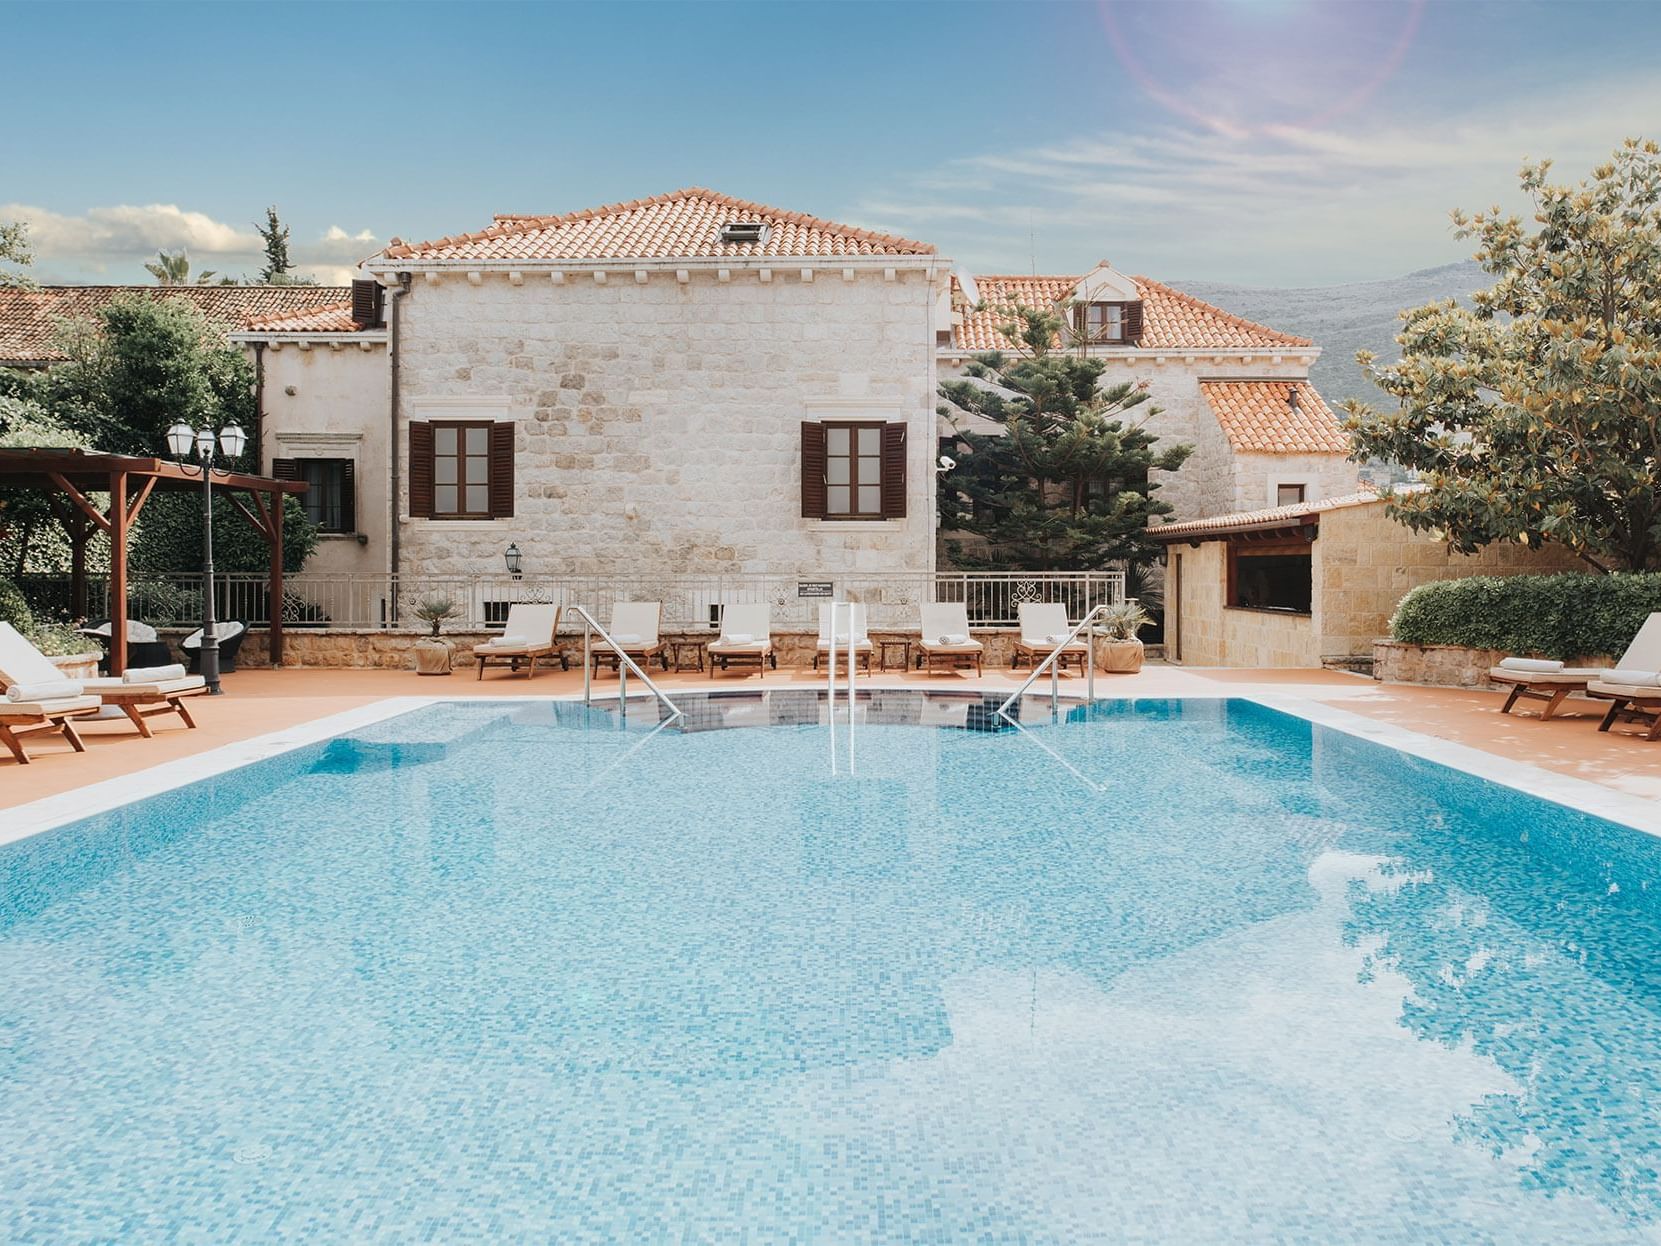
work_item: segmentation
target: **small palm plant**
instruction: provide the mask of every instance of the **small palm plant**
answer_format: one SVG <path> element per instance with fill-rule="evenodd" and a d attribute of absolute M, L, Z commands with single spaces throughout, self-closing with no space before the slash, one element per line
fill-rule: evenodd
<path fill-rule="evenodd" d="M 1139 631 L 1152 623 L 1152 619 L 1137 600 L 1132 599 L 1110 606 L 1098 616 L 1097 634 L 1111 640 L 1128 641 L 1137 639 Z"/>
<path fill-rule="evenodd" d="M 430 596 L 421 600 L 413 612 L 417 618 L 431 625 L 431 637 L 435 638 L 439 637 L 442 624 L 460 614 L 459 606 L 450 598 L 439 596 Z"/>

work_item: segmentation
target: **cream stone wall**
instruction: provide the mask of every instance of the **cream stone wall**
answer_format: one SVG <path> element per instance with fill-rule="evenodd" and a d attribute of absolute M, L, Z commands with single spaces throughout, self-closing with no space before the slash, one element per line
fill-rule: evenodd
<path fill-rule="evenodd" d="M 1209 541 L 1197 546 L 1173 546 L 1171 552 L 1177 567 L 1181 611 L 1177 652 L 1173 655 L 1168 622 L 1166 655 L 1186 666 L 1293 667 L 1320 664 L 1313 622 L 1309 616 L 1225 607 L 1226 546 L 1220 541 Z M 1166 609 L 1175 609 L 1171 594 L 1171 571 L 1166 571 Z"/>
<path fill-rule="evenodd" d="M 1383 501 L 1323 512 L 1314 551 L 1315 617 L 1319 639 L 1319 656 L 1345 656 L 1371 653 L 1374 640 L 1388 635 L 1390 617 L 1405 592 L 1424 583 L 1480 575 L 1543 574 L 1585 568 L 1568 550 L 1553 546 L 1537 552 L 1515 544 L 1494 544 L 1469 557 L 1453 552 L 1428 534 L 1413 531 L 1389 518 Z"/>
<path fill-rule="evenodd" d="M 510 541 L 523 550 L 527 574 L 718 574 L 928 570 L 934 566 L 934 284 L 921 272 L 817 271 L 811 283 L 782 265 L 764 282 L 755 270 L 734 269 L 724 283 L 713 270 L 652 271 L 643 284 L 630 272 L 611 272 L 603 285 L 586 272 L 572 272 L 558 285 L 545 273 L 526 274 L 519 286 L 500 273 L 417 281 L 402 303 L 403 446 L 409 419 L 502 419 L 515 425 L 515 517 L 480 523 L 409 518 L 406 474 L 399 493 L 403 569 L 423 573 L 496 573 Z M 908 513 L 904 520 L 834 523 L 800 517 L 800 422 L 841 419 L 904 421 L 908 426 Z"/>
<path fill-rule="evenodd" d="M 323 535 L 305 568 L 308 573 L 385 573 L 389 564 L 389 509 L 387 502 L 390 372 L 386 346 L 380 342 L 363 351 L 355 342 L 336 349 L 326 343 L 300 344 L 291 342 L 267 345 L 264 352 L 264 406 L 262 460 L 267 469 L 276 458 L 341 458 L 355 461 L 357 534 Z"/>
<path fill-rule="evenodd" d="M 1267 506 L 1269 481 L 1277 476 L 1309 482 L 1308 501 L 1356 491 L 1357 467 L 1339 455 L 1279 455 L 1237 454 L 1233 449 L 1198 387 L 1202 379 L 1241 378 L 1307 380 L 1307 361 L 1292 356 L 1254 355 L 1251 362 L 1203 355 L 1145 355 L 1110 353 L 1102 385 L 1147 381 L 1150 400 L 1131 414 L 1165 443 L 1186 443 L 1195 450 L 1176 473 L 1155 473 L 1159 499 L 1174 506 L 1173 520 L 1197 519 Z M 963 361 L 949 360 L 941 363 L 942 377 L 962 376 Z M 950 433 L 949 423 L 941 419 L 940 436 Z M 1147 414 L 1155 406 L 1160 414 Z"/>

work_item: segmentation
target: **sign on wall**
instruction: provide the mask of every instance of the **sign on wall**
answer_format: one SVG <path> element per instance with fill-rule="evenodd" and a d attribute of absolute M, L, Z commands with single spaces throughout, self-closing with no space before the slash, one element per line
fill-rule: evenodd
<path fill-rule="evenodd" d="M 834 597 L 834 582 L 828 581 L 798 581 L 797 591 L 799 599 L 830 599 Z"/>

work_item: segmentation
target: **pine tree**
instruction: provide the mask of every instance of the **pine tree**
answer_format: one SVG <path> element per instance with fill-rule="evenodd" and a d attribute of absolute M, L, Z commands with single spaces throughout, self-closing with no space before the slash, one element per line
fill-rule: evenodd
<path fill-rule="evenodd" d="M 289 254 L 288 242 L 290 233 L 289 228 L 281 224 L 276 205 L 267 208 L 267 224 L 263 227 L 256 225 L 257 230 L 263 239 L 266 257 L 265 267 L 261 270 L 259 279 L 262 284 L 287 284 L 281 280 L 293 267 Z"/>

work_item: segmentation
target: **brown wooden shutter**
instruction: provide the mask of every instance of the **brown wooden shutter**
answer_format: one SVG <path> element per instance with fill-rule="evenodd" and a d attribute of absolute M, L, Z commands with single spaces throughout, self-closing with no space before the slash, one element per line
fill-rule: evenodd
<path fill-rule="evenodd" d="M 906 466 L 906 447 L 907 427 L 902 423 L 886 423 L 882 429 L 882 458 L 881 505 L 883 518 L 904 518 L 907 513 Z"/>
<path fill-rule="evenodd" d="M 383 289 L 378 281 L 358 279 L 352 281 L 351 313 L 353 321 L 361 328 L 379 328 L 383 322 Z"/>
<path fill-rule="evenodd" d="M 511 518 L 514 514 L 514 449 L 515 425 L 511 422 L 495 422 L 490 427 L 489 452 L 489 513 L 492 518 Z"/>
<path fill-rule="evenodd" d="M 1143 331 L 1143 302 L 1138 300 L 1124 304 L 1124 336 L 1127 343 L 1134 345 L 1139 344 Z"/>
<path fill-rule="evenodd" d="M 271 464 L 271 474 L 274 478 L 284 480 L 300 480 L 301 476 L 297 460 L 284 458 L 286 459 L 274 459 Z"/>
<path fill-rule="evenodd" d="M 434 506 L 434 442 L 432 426 L 426 422 L 412 422 L 409 426 L 409 512 L 412 517 L 431 518 Z"/>
<path fill-rule="evenodd" d="M 341 532 L 354 534 L 357 530 L 355 504 L 355 464 L 352 459 L 341 460 Z"/>
<path fill-rule="evenodd" d="M 826 483 L 827 459 L 825 429 L 822 423 L 803 421 L 801 425 L 801 513 L 803 517 L 824 519 L 827 509 Z"/>

